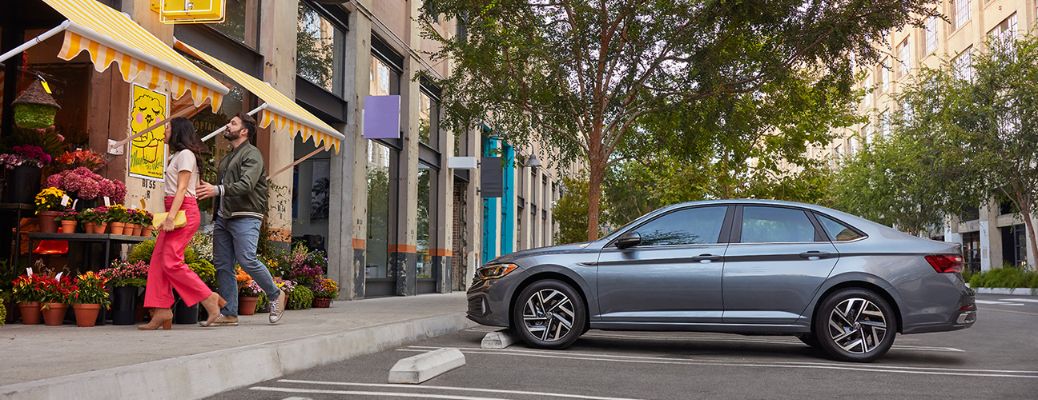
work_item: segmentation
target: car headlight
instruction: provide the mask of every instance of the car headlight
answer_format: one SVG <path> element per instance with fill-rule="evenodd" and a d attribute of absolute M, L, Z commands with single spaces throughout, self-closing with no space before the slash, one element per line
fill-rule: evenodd
<path fill-rule="evenodd" d="M 504 264 L 498 264 L 488 265 L 478 268 L 476 272 L 476 278 L 479 280 L 498 279 L 507 275 L 518 268 L 516 264 L 506 263 Z"/>

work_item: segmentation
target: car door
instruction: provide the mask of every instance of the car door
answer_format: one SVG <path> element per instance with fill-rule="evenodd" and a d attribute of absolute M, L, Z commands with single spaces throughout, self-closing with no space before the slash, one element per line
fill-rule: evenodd
<path fill-rule="evenodd" d="M 764 205 L 742 205 L 737 207 L 732 230 L 732 242 L 726 250 L 723 280 L 724 323 L 759 323 L 782 324 L 794 323 L 804 312 L 816 291 L 832 271 L 838 259 L 837 249 L 829 240 L 811 214 L 800 208 Z"/>
<path fill-rule="evenodd" d="M 598 299 L 601 313 L 598 320 L 605 322 L 652 322 L 663 323 L 686 322 L 720 322 L 722 317 L 721 277 L 728 230 L 724 228 L 734 216 L 727 205 L 716 205 L 679 209 L 665 213 L 625 232 L 637 232 L 642 239 L 639 245 L 622 249 L 611 243 L 601 251 L 598 264 Z"/>

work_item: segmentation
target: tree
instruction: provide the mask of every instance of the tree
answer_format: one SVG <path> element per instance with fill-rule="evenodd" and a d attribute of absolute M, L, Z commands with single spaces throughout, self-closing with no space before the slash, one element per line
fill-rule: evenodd
<path fill-rule="evenodd" d="M 816 80 L 830 82 L 844 92 L 851 91 L 850 53 L 863 63 L 878 59 L 880 51 L 871 45 L 888 29 L 914 23 L 936 13 L 923 1 L 881 0 L 851 0 L 807 3 L 801 0 L 774 0 L 762 2 L 726 2 L 683 0 L 428 0 L 426 9 L 458 19 L 465 33 L 450 37 L 439 36 L 426 15 L 424 34 L 443 44 L 435 58 L 451 58 L 457 67 L 442 81 L 447 125 L 469 127 L 482 120 L 513 142 L 522 144 L 534 138 L 559 150 L 561 161 L 582 157 L 589 171 L 588 239 L 598 238 L 602 185 L 617 148 L 648 117 L 680 105 L 683 112 L 701 116 L 728 98 L 761 99 L 768 84 L 787 81 L 806 67 L 816 67 Z M 769 93 L 782 93 L 779 85 Z"/>
<path fill-rule="evenodd" d="M 587 226 L 588 210 L 587 199 L 587 177 L 564 177 L 562 181 L 563 194 L 552 209 L 552 215 L 559 224 L 559 230 L 555 238 L 555 243 L 573 243 L 585 241 L 587 236 L 584 228 Z"/>

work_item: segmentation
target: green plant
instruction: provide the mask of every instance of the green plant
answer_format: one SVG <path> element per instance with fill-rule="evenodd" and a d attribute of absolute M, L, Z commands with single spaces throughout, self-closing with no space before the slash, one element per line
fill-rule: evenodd
<path fill-rule="evenodd" d="M 79 213 L 72 209 L 69 209 L 64 211 L 59 215 L 55 217 L 55 221 L 78 221 L 79 217 Z"/>
<path fill-rule="evenodd" d="M 3 292 L 0 292 L 0 327 L 4 326 L 6 319 L 7 314 L 6 312 L 6 308 L 7 294 Z"/>
<path fill-rule="evenodd" d="M 1038 272 L 1032 271 L 1028 271 L 1008 265 L 1006 265 L 1001 268 L 972 274 L 969 279 L 969 283 L 972 288 L 1025 288 L 1038 289 Z"/>
<path fill-rule="evenodd" d="M 19 303 L 38 302 L 45 300 L 46 296 L 45 288 L 50 282 L 51 278 L 38 274 L 32 275 L 22 275 L 18 277 L 13 281 L 12 292 L 12 297 L 14 301 Z"/>
<path fill-rule="evenodd" d="M 41 190 L 35 197 L 36 212 L 39 213 L 46 211 L 56 211 L 61 210 L 65 207 L 61 205 L 61 202 L 66 193 L 60 189 L 53 187 L 48 187 Z"/>
<path fill-rule="evenodd" d="M 314 284 L 313 288 L 314 296 L 318 298 L 335 298 L 338 296 L 339 288 L 337 282 L 330 278 L 324 278 L 322 279 L 318 279 Z"/>
<path fill-rule="evenodd" d="M 33 129 L 42 129 L 53 125 L 58 108 L 48 105 L 42 104 L 16 104 L 14 108 L 15 121 L 18 127 Z"/>
<path fill-rule="evenodd" d="M 289 296 L 286 309 L 291 310 L 307 309 L 311 307 L 314 296 L 314 292 L 305 286 L 299 285 L 294 288 L 289 294 Z"/>
<path fill-rule="evenodd" d="M 135 245 L 130 252 L 126 261 L 132 264 L 143 260 L 145 263 L 149 263 L 154 250 L 155 242 L 154 238 Z"/>
<path fill-rule="evenodd" d="M 75 284 L 75 288 L 72 292 L 70 299 L 71 303 L 82 304 L 98 304 L 103 307 L 108 308 L 110 304 L 109 293 L 105 290 L 106 278 L 91 271 L 89 271 L 76 277 Z"/>
<path fill-rule="evenodd" d="M 131 220 L 129 211 L 122 204 L 116 204 L 108 208 L 107 216 L 107 220 L 112 222 L 116 222 L 129 223 Z"/>
<path fill-rule="evenodd" d="M 210 261 L 202 259 L 197 259 L 187 263 L 189 268 L 196 273 L 205 284 L 211 288 L 216 287 L 216 270 L 214 265 Z"/>

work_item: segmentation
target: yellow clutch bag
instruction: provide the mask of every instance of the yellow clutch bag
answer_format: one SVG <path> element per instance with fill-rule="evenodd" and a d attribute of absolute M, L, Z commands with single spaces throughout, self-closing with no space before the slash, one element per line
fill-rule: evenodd
<path fill-rule="evenodd" d="M 185 211 L 179 210 L 174 220 L 174 228 L 179 228 L 187 225 L 187 219 Z M 157 229 L 161 226 L 162 222 L 167 218 L 169 212 L 159 212 L 153 214 L 152 226 Z"/>

